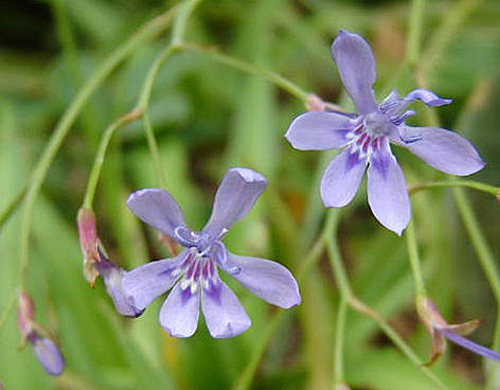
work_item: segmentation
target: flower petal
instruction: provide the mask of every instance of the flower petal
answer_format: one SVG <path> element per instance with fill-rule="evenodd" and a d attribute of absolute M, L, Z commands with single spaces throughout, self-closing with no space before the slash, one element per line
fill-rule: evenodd
<path fill-rule="evenodd" d="M 452 103 L 452 99 L 447 99 L 441 98 L 430 90 L 422 89 L 415 89 L 408 94 L 404 99 L 404 100 L 412 102 L 416 100 L 416 99 L 420 100 L 430 107 L 433 106 L 439 106 L 446 105 Z"/>
<path fill-rule="evenodd" d="M 258 173 L 250 169 L 244 168 L 233 168 L 228 170 L 219 187 L 216 194 L 212 213 L 211 217 L 203 231 L 209 233 L 214 237 L 218 237 L 222 232 L 244 217 L 251 209 L 256 200 L 264 190 L 267 183 L 266 179 Z"/>
<path fill-rule="evenodd" d="M 366 158 L 360 158 L 358 151 L 352 152 L 348 146 L 329 163 L 321 182 L 321 197 L 325 206 L 338 208 L 346 205 L 352 200 L 356 193 L 363 176 L 367 162 Z"/>
<path fill-rule="evenodd" d="M 208 289 L 203 287 L 202 298 L 202 308 L 207 327 L 212 337 L 217 338 L 227 338 L 239 335 L 250 327 L 251 321 L 235 294 L 219 279 L 216 279 L 216 284 L 210 283 Z"/>
<path fill-rule="evenodd" d="M 152 188 L 150 189 L 142 189 L 131 194 L 127 200 L 127 204 L 131 211 L 139 218 L 146 223 L 168 235 L 175 238 L 174 233 L 175 228 L 179 226 L 185 225 L 182 213 L 178 205 L 171 195 L 164 190 L 159 188 Z"/>
<path fill-rule="evenodd" d="M 237 268 L 239 271 L 230 275 L 252 293 L 270 303 L 285 308 L 289 308 L 300 303 L 301 299 L 297 283 L 290 271 L 285 267 L 278 263 L 270 260 L 252 257 L 239 256 L 229 252 L 229 265 Z"/>
<path fill-rule="evenodd" d="M 481 345 L 475 343 L 455 333 L 448 329 L 444 328 L 438 328 L 437 330 L 445 336 L 449 340 L 479 355 L 498 361 L 500 361 L 500 353 L 492 350 Z"/>
<path fill-rule="evenodd" d="M 126 271 L 110 263 L 103 269 L 101 262 L 99 263 L 95 263 L 96 267 L 103 278 L 108 295 L 112 298 L 115 308 L 121 315 L 134 318 L 139 316 L 144 312 L 144 308 L 140 309 L 136 308 L 129 300 L 125 294 L 121 286 L 122 279 L 126 275 Z"/>
<path fill-rule="evenodd" d="M 472 174 L 480 170 L 485 166 L 485 162 L 481 158 L 473 145 L 467 139 L 456 133 L 444 129 L 432 127 L 420 127 L 400 126 L 401 139 L 393 141 L 409 150 L 428 164 L 434 168 L 449 174 L 463 176 Z M 412 140 L 416 141 L 404 142 L 404 140 Z"/>
<path fill-rule="evenodd" d="M 144 309 L 156 298 L 170 289 L 179 276 L 177 269 L 181 262 L 187 257 L 187 252 L 183 252 L 179 255 L 171 259 L 165 259 L 151 262 L 136 268 L 128 272 L 124 275 L 120 286 L 132 305 L 140 310 Z"/>
<path fill-rule="evenodd" d="M 396 160 L 391 152 L 387 141 L 380 143 L 380 148 L 373 153 L 368 170 L 368 180 L 367 184 L 368 196 L 368 202 L 373 213 L 382 225 L 400 235 L 408 224 L 411 212 L 409 198 L 403 173 Z"/>
<path fill-rule="evenodd" d="M 56 376 L 60 375 L 64 369 L 65 365 L 64 359 L 59 349 L 52 340 L 36 335 L 33 338 L 33 343 L 34 353 L 37 359 L 47 373 L 51 375 Z"/>
<path fill-rule="evenodd" d="M 321 150 L 334 149 L 345 145 L 347 141 L 346 134 L 355 126 L 356 121 L 344 115 L 331 112 L 308 112 L 297 117 L 290 125 L 285 135 L 287 139 L 294 148 L 301 150 Z"/>
<path fill-rule="evenodd" d="M 198 326 L 200 294 L 198 290 L 192 293 L 190 288 L 181 289 L 181 283 L 177 283 L 170 293 L 162 306 L 159 316 L 159 320 L 161 325 L 171 336 L 184 338 L 192 336 L 195 332 Z"/>
<path fill-rule="evenodd" d="M 332 45 L 331 49 L 334 60 L 338 67 L 341 79 L 347 92 L 353 101 L 359 113 L 366 114 L 377 111 L 377 106 L 372 88 L 376 78 L 376 72 L 372 50 L 368 44 L 361 36 L 341 30 Z"/>

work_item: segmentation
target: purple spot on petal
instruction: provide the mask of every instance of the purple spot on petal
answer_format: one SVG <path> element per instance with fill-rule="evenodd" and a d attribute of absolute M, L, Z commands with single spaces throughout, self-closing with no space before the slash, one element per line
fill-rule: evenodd
<path fill-rule="evenodd" d="M 191 295 L 191 290 L 189 287 L 183 290 L 182 289 L 181 296 L 181 304 L 184 305 L 188 302 L 193 295 L 192 293 Z"/>
<path fill-rule="evenodd" d="M 346 161 L 345 172 L 350 171 L 353 167 L 357 166 L 360 162 L 359 153 L 357 152 L 353 152 L 355 153 L 350 153 Z"/>

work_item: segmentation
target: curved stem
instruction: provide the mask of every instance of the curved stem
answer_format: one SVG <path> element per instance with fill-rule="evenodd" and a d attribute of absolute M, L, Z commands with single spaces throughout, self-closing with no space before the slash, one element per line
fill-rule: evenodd
<path fill-rule="evenodd" d="M 418 253 L 417 243 L 416 238 L 413 222 L 410 222 L 407 228 L 405 233 L 409 257 L 416 288 L 417 298 L 421 297 L 426 295 L 426 291 L 422 272 L 420 264 L 420 259 Z"/>
<path fill-rule="evenodd" d="M 481 266 L 491 288 L 497 304 L 497 316 L 495 330 L 495 336 L 492 345 L 492 349 L 496 350 L 500 349 L 500 279 L 498 269 L 492 252 L 481 230 L 480 226 L 466 197 L 462 189 L 454 188 L 455 201 L 457 205 L 459 213 L 469 237 L 474 247 Z M 495 373 L 499 370 L 495 367 L 488 373 L 486 389 L 493 389 L 494 383 Z"/>
<path fill-rule="evenodd" d="M 142 116 L 143 112 L 138 109 L 136 109 L 131 112 L 121 117 L 110 124 L 103 134 L 98 149 L 89 178 L 85 195 L 82 207 L 89 209 L 93 209 L 93 201 L 103 164 L 105 155 L 111 139 L 115 131 L 118 129 Z"/>
<path fill-rule="evenodd" d="M 23 209 L 20 228 L 20 248 L 19 253 L 20 281 L 22 287 L 25 283 L 27 274 L 29 247 L 30 229 L 36 198 L 47 173 L 54 158 L 68 132 L 88 99 L 97 88 L 124 59 L 148 39 L 158 34 L 168 26 L 177 8 L 174 8 L 145 24 L 143 28 L 115 50 L 82 88 L 72 102 L 70 106 L 58 123 L 34 171 Z"/>
<path fill-rule="evenodd" d="M 448 389 L 441 381 L 428 367 L 424 366 L 424 362 L 415 354 L 411 348 L 399 335 L 380 314 L 377 313 L 355 297 L 351 297 L 348 302 L 349 306 L 355 310 L 365 315 L 375 321 L 386 336 L 399 348 L 401 352 L 421 370 L 430 379 L 441 389 Z"/>
<path fill-rule="evenodd" d="M 25 185 L 9 204 L 0 216 L 0 230 L 9 218 L 13 213 L 20 205 L 24 199 L 28 190 L 28 185 Z"/>
<path fill-rule="evenodd" d="M 159 151 L 158 146 L 150 120 L 149 115 L 147 111 L 145 111 L 143 117 L 144 126 L 147 139 L 150 151 L 152 155 L 154 165 L 158 182 L 161 187 L 164 188 L 166 187 L 166 182 L 163 170 Z"/>
<path fill-rule="evenodd" d="M 383 332 L 406 357 L 422 370 L 424 374 L 442 389 L 446 389 L 446 387 L 435 374 L 423 365 L 423 361 L 415 354 L 411 348 L 388 323 L 382 316 L 370 308 L 354 296 L 348 280 L 346 271 L 343 265 L 336 241 L 336 237 L 331 237 L 325 238 L 328 240 L 327 245 L 332 272 L 335 279 L 342 298 L 346 299 L 349 306 L 355 310 L 367 316 L 375 321 Z"/>
<path fill-rule="evenodd" d="M 500 191 L 500 187 L 497 187 L 487 184 L 471 180 L 450 180 L 448 181 L 440 181 L 427 183 L 417 184 L 409 187 L 409 191 L 410 195 L 423 190 L 435 188 L 446 188 L 463 187 L 473 189 L 482 192 L 490 194 L 498 198 Z"/>
<path fill-rule="evenodd" d="M 180 49 L 204 54 L 208 56 L 212 59 L 220 63 L 250 74 L 261 76 L 265 78 L 276 85 L 302 101 L 306 104 L 308 99 L 309 94 L 305 91 L 287 79 L 274 72 L 265 69 L 261 67 L 250 64 L 241 60 L 216 51 L 214 48 L 201 46 L 201 45 L 189 43 L 180 45 Z"/>

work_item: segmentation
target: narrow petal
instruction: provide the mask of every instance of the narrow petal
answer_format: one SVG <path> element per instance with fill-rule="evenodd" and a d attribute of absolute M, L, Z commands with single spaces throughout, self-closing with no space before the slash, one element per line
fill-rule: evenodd
<path fill-rule="evenodd" d="M 222 232 L 244 217 L 252 208 L 256 200 L 264 190 L 267 183 L 266 179 L 258 173 L 250 169 L 244 168 L 233 168 L 228 170 L 221 183 L 216 194 L 212 213 L 211 217 L 203 231 L 209 233 L 214 237 L 218 237 Z"/>
<path fill-rule="evenodd" d="M 47 373 L 51 375 L 56 376 L 60 375 L 64 369 L 65 365 L 63 356 L 53 341 L 47 338 L 36 335 L 35 334 L 33 342 L 34 353 L 37 359 Z"/>
<path fill-rule="evenodd" d="M 202 308 L 207 327 L 212 337 L 217 338 L 227 338 L 239 335 L 250 327 L 251 321 L 235 294 L 220 280 L 218 279 L 215 284 L 210 283 L 208 289 L 204 288 L 202 294 Z"/>
<path fill-rule="evenodd" d="M 356 193 L 362 179 L 367 162 L 366 158 L 360 158 L 358 152 L 351 152 L 351 148 L 347 147 L 331 161 L 326 170 L 322 179 L 321 188 L 321 195 L 323 202 L 326 207 L 334 207 L 338 208 L 347 205 L 353 198 Z"/>
<path fill-rule="evenodd" d="M 285 267 L 278 263 L 270 260 L 253 257 L 247 257 L 235 255 L 230 253 L 228 264 L 238 268 L 239 272 L 230 275 L 252 293 L 270 303 L 285 308 L 289 308 L 300 303 L 301 299 L 297 283 L 290 271 Z"/>
<path fill-rule="evenodd" d="M 368 202 L 373 213 L 382 225 L 400 235 L 408 224 L 410 217 L 410 205 L 408 193 L 403 173 L 396 160 L 391 152 L 387 141 L 381 143 L 381 149 L 373 153 L 368 170 L 368 180 L 367 184 L 368 196 Z"/>
<path fill-rule="evenodd" d="M 443 334 L 446 338 L 455 343 L 477 354 L 500 362 L 500 353 L 492 350 L 480 345 L 473 342 L 455 333 L 448 329 L 444 328 L 441 328 L 437 330 Z"/>
<path fill-rule="evenodd" d="M 452 103 L 452 99 L 447 99 L 441 98 L 437 95 L 431 91 L 424 89 L 415 89 L 406 96 L 404 100 L 412 102 L 417 99 L 422 101 L 428 106 L 439 106 L 446 105 Z"/>
<path fill-rule="evenodd" d="M 297 117 L 290 125 L 285 135 L 287 139 L 294 148 L 301 150 L 325 150 L 338 148 L 346 144 L 347 140 L 346 135 L 350 130 L 354 128 L 356 121 L 344 115 L 331 112 L 308 112 Z"/>
<path fill-rule="evenodd" d="M 449 174 L 463 176 L 472 174 L 480 170 L 485 166 L 485 162 L 481 158 L 473 145 L 461 135 L 444 129 L 432 127 L 418 127 L 400 126 L 400 135 L 402 139 L 393 141 L 406 148 L 434 168 Z M 415 140 L 408 142 L 404 142 L 404 140 Z"/>
<path fill-rule="evenodd" d="M 353 101 L 359 113 L 366 114 L 373 112 L 377 110 L 377 106 L 372 88 L 376 78 L 376 73 L 374 60 L 372 51 L 369 45 L 361 36 L 341 30 L 333 43 L 331 48 L 333 57 L 338 67 L 341 79 L 347 92 Z"/>
<path fill-rule="evenodd" d="M 178 256 L 174 258 L 154 261 L 138 267 L 126 273 L 123 277 L 121 284 L 121 288 L 133 306 L 141 310 L 145 309 L 153 300 L 170 289 L 179 276 L 178 267 L 182 261 L 187 256 L 187 252 L 183 252 Z"/>
<path fill-rule="evenodd" d="M 108 295 L 112 298 L 115 308 L 121 315 L 134 318 L 140 316 L 143 312 L 145 308 L 138 309 L 133 305 L 125 294 L 121 286 L 123 278 L 126 274 L 126 271 L 109 262 L 103 267 L 103 260 L 99 263 L 95 263 L 96 267 L 103 278 Z"/>
<path fill-rule="evenodd" d="M 174 233 L 175 228 L 179 226 L 185 225 L 182 213 L 178 205 L 171 195 L 162 189 L 155 188 L 149 189 L 142 189 L 131 194 L 127 200 L 127 204 L 131 211 L 139 218 L 146 223 L 166 234 L 175 238 Z"/>
<path fill-rule="evenodd" d="M 160 310 L 159 319 L 161 325 L 171 336 L 184 338 L 192 336 L 197 329 L 199 316 L 199 304 L 200 294 L 198 290 L 192 293 L 190 288 L 181 289 L 181 283 L 177 283 L 168 296 Z"/>

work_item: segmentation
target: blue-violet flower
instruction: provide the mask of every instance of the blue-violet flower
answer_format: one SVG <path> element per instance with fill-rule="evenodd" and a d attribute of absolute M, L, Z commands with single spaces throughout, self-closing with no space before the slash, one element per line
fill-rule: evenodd
<path fill-rule="evenodd" d="M 415 89 L 402 99 L 395 89 L 378 105 L 375 100 L 372 86 L 375 82 L 376 74 L 373 54 L 370 47 L 362 37 L 342 30 L 332 44 L 331 51 L 345 89 L 355 104 L 358 114 L 348 114 L 329 111 L 304 113 L 293 121 L 285 135 L 294 148 L 302 150 L 324 150 L 344 147 L 343 151 L 331 161 L 324 174 L 321 185 L 321 197 L 326 207 L 343 207 L 351 201 L 356 193 L 368 164 L 367 178 L 368 202 L 373 213 L 381 224 L 400 235 L 410 220 L 410 203 L 403 173 L 391 151 L 389 142 L 405 147 L 433 167 L 446 173 L 460 176 L 472 174 L 483 168 L 485 164 L 471 143 L 461 136 L 448 130 L 432 127 L 412 127 L 405 124 L 407 118 L 416 113 L 406 108 L 417 99 L 429 106 L 439 106 L 451 103 L 451 99 L 442 99 L 432 92 L 424 89 Z"/>
<path fill-rule="evenodd" d="M 272 304 L 286 309 L 301 302 L 297 282 L 287 268 L 275 262 L 260 258 L 240 256 L 228 252 L 221 240 L 231 226 L 247 214 L 266 186 L 265 178 L 252 170 L 244 168 L 232 168 L 226 174 L 217 190 L 211 218 L 201 232 L 195 232 L 186 226 L 179 206 L 167 192 L 161 189 L 145 189 L 132 193 L 127 202 L 128 206 L 140 219 L 178 242 L 185 249 L 174 258 L 150 262 L 127 273 L 122 279 L 122 289 L 136 308 L 143 309 L 159 296 L 172 288 L 159 313 L 159 323 L 173 337 L 190 337 L 197 329 L 200 304 L 211 337 L 224 338 L 236 336 L 249 328 L 251 321 L 236 296 L 218 276 L 218 267 L 229 274 L 252 293 Z"/>
<path fill-rule="evenodd" d="M 17 316 L 18 326 L 22 339 L 22 348 L 28 343 L 32 344 L 35 356 L 46 372 L 54 376 L 58 376 L 63 372 L 65 365 L 64 359 L 59 349 L 55 343 L 44 329 L 34 321 L 34 304 L 27 292 L 23 291 L 18 296 Z"/>

